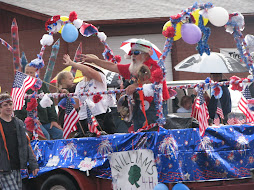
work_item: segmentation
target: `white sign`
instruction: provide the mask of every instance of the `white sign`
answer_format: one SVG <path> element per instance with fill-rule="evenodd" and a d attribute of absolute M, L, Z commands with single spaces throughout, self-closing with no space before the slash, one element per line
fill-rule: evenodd
<path fill-rule="evenodd" d="M 239 61 L 241 60 L 241 57 L 238 50 L 236 49 L 238 48 L 220 48 L 220 53 L 221 53 L 227 57 L 231 57 Z"/>
<path fill-rule="evenodd" d="M 116 190 L 144 190 L 142 189 L 149 190 L 153 190 L 158 183 L 158 175 L 155 161 L 154 160 L 154 155 L 152 150 L 144 149 L 139 150 L 125 151 L 121 152 L 117 152 L 110 154 L 109 159 L 111 169 L 112 177 L 113 189 Z"/>
<path fill-rule="evenodd" d="M 239 61 L 240 63 L 241 58 L 240 54 L 237 48 L 220 48 L 220 53 L 225 54 L 223 55 L 231 57 Z M 250 54 L 253 60 L 254 60 L 254 54 L 252 53 Z M 246 64 L 242 62 L 243 66 L 244 65 Z"/>

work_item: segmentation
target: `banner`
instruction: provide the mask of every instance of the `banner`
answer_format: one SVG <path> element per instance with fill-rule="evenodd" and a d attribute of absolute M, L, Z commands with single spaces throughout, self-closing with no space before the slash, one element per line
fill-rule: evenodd
<path fill-rule="evenodd" d="M 154 155 L 153 151 L 146 149 L 139 149 L 141 150 L 136 150 L 117 152 L 113 153 L 109 155 L 109 159 L 111 170 L 112 176 L 113 190 L 133 190 L 140 189 L 153 190 L 158 183 L 158 176 L 157 171 L 156 164 L 154 160 Z"/>

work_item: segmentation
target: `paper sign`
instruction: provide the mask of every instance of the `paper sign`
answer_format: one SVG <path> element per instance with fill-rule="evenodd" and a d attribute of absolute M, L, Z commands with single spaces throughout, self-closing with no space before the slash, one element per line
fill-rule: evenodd
<path fill-rule="evenodd" d="M 142 149 L 138 150 L 126 151 L 121 152 L 117 152 L 110 154 L 109 158 L 112 176 L 113 190 L 134 190 L 138 189 L 139 190 L 143 189 L 148 190 L 153 190 L 158 183 L 158 175 L 155 161 L 154 160 L 154 156 L 153 151 L 146 149 Z"/>

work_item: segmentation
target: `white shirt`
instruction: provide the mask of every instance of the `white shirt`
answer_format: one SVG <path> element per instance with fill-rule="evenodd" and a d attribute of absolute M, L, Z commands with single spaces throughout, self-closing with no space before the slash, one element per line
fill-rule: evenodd
<path fill-rule="evenodd" d="M 87 118 L 87 111 L 86 106 L 87 106 L 85 101 L 88 97 L 93 103 L 93 96 L 80 96 L 81 93 L 88 92 L 102 92 L 107 90 L 106 76 L 103 73 L 99 72 L 99 73 L 101 76 L 102 82 L 97 81 L 93 79 L 89 81 L 85 81 L 83 80 L 78 83 L 75 90 L 75 94 L 79 95 L 75 97 L 75 98 L 79 99 L 80 103 L 80 109 L 79 114 L 80 120 L 83 120 Z M 98 103 L 95 103 L 95 105 L 92 109 L 92 107 L 89 107 L 93 115 L 96 116 L 101 114 L 106 113 L 108 105 L 105 103 L 105 99 L 103 102 L 104 97 L 104 95 L 100 95 L 103 97 Z"/>
<path fill-rule="evenodd" d="M 181 108 L 177 109 L 177 113 L 191 113 L 192 112 L 192 108 L 191 108 L 188 110 L 184 109 L 186 108 L 180 107 Z"/>

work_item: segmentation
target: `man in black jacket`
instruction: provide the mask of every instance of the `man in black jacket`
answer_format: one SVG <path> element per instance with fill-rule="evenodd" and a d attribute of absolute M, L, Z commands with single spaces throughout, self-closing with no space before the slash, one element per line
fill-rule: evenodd
<path fill-rule="evenodd" d="M 13 111 L 13 103 L 10 95 L 6 93 L 2 93 L 0 96 L 0 189 L 5 190 L 10 189 L 14 190 L 18 190 L 22 189 L 22 186 L 20 169 L 27 169 L 27 163 L 29 163 L 29 168 L 34 176 L 38 174 L 39 168 L 28 138 L 25 131 L 24 123 L 19 119 L 15 117 L 12 117 Z"/>

